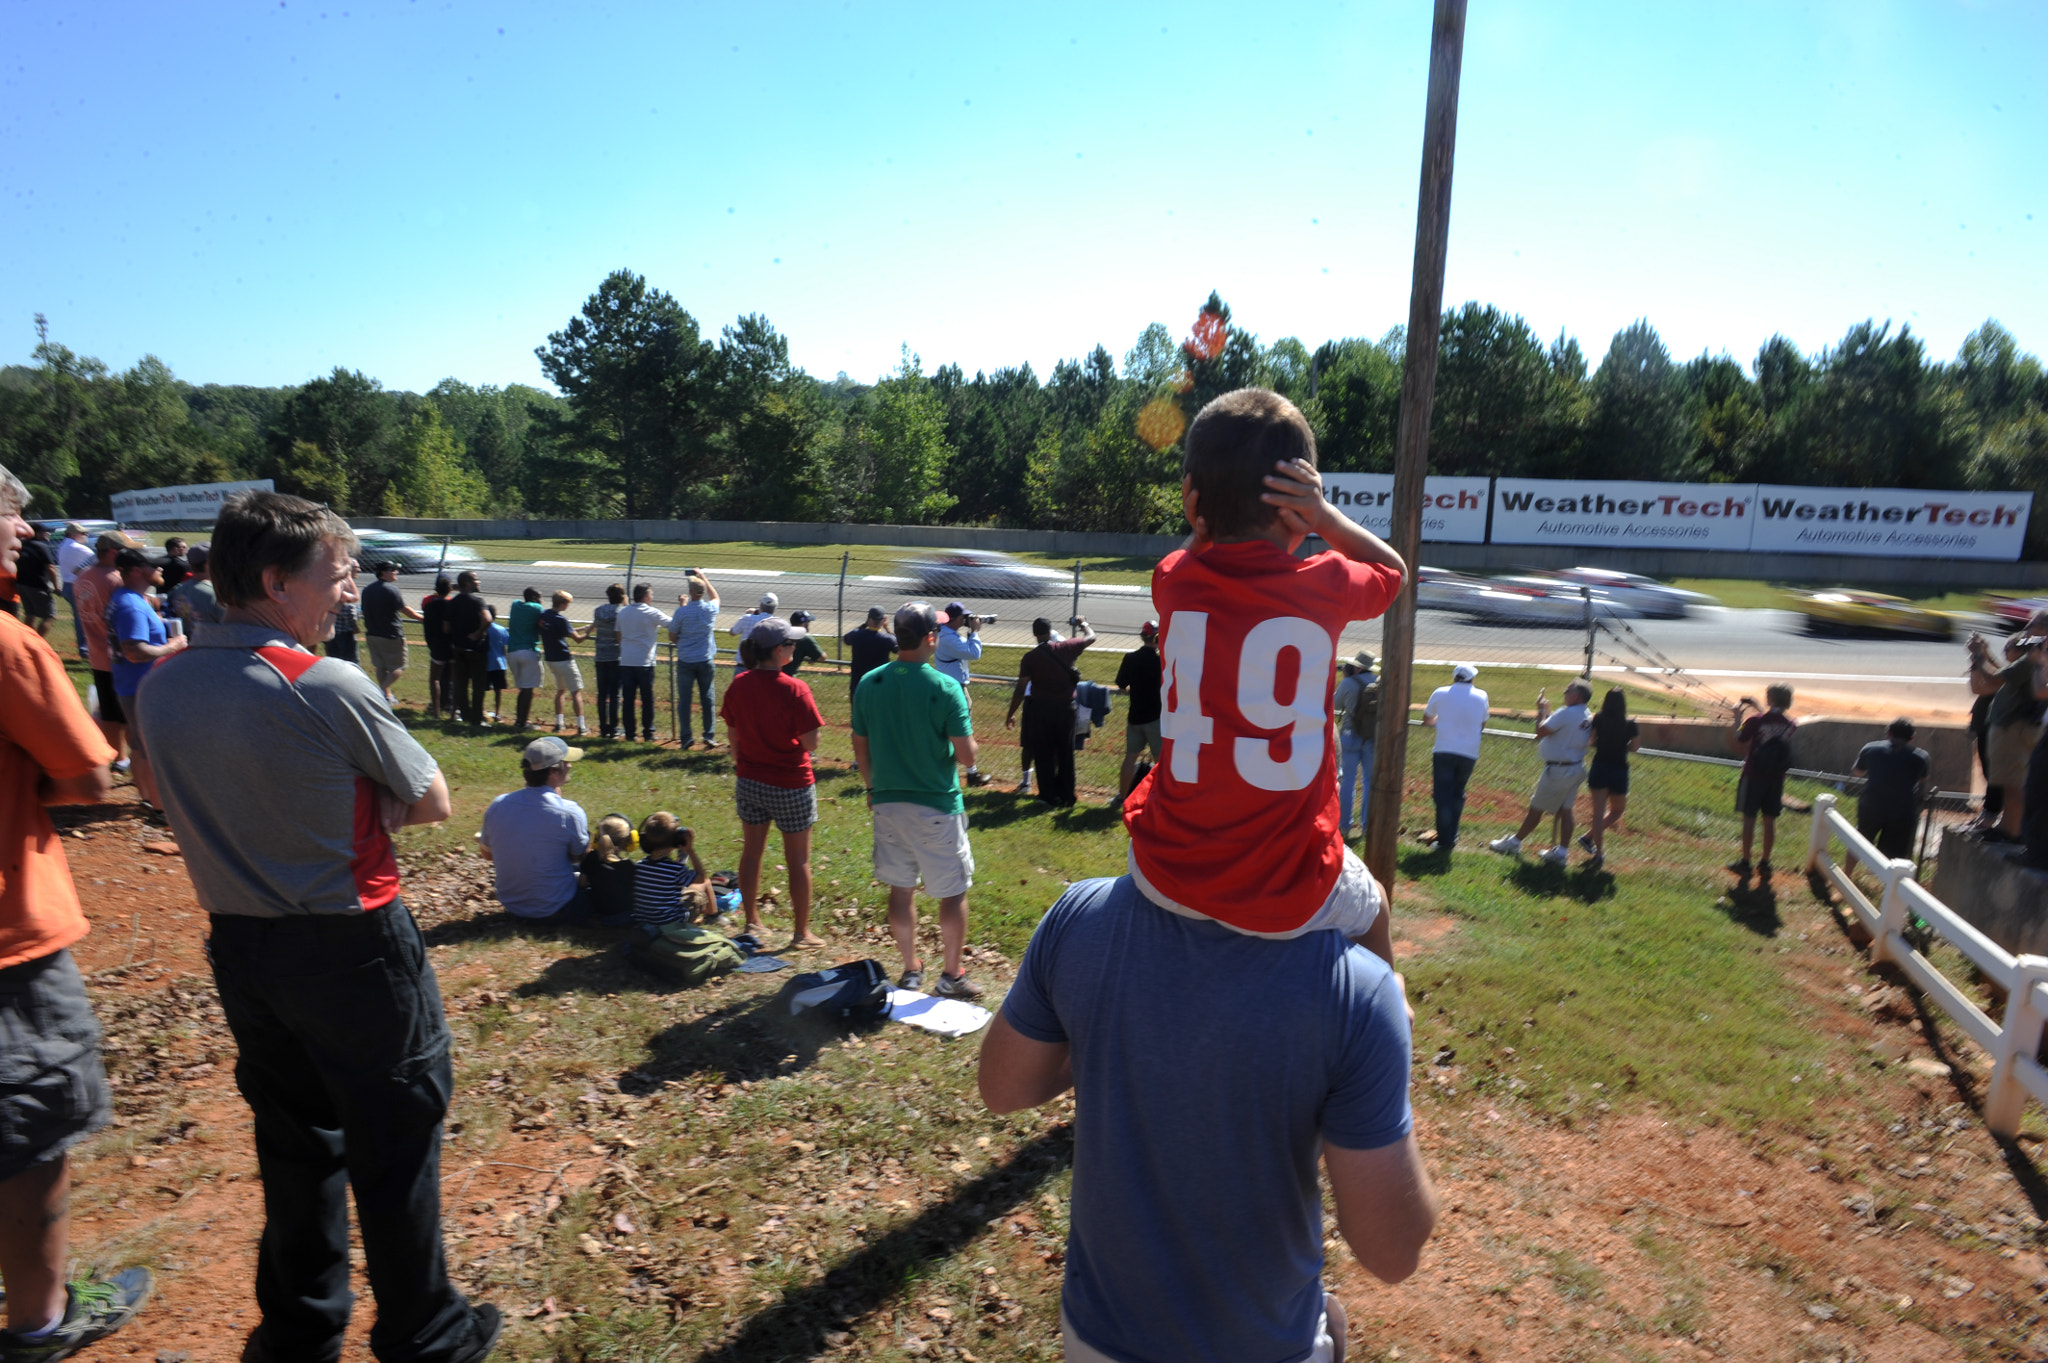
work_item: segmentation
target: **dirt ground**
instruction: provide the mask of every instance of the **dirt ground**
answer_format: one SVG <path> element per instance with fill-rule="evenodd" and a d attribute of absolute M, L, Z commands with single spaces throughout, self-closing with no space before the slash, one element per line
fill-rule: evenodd
<path fill-rule="evenodd" d="M 1373 1283 L 1336 1246 L 1331 1271 L 1355 1321 L 1356 1358 L 1452 1360 L 1711 1357 L 1885 1363 L 2048 1356 L 2041 1230 L 2048 1192 L 2035 1145 L 2003 1147 L 1988 1136 L 1974 1107 L 1984 1071 L 1977 1057 L 1937 1053 L 1910 998 L 1870 974 L 1817 905 L 1788 923 L 1786 964 L 1820 1012 L 1820 1024 L 1866 1045 L 1874 1063 L 1911 1073 L 1910 1101 L 1884 1122 L 1816 1144 L 1797 1131 L 1744 1137 L 1636 1111 L 1569 1128 L 1468 1103 L 1421 1101 L 1417 1126 L 1447 1212 L 1419 1273 L 1395 1289 Z M 261 1204 L 246 1114 L 232 1086 L 233 1048 L 214 1005 L 202 949 L 204 923 L 180 858 L 148 849 L 166 837 L 115 806 L 60 812 L 73 871 L 96 929 L 76 951 L 105 1025 L 119 1125 L 86 1147 L 77 1163 L 73 1234 L 80 1263 L 147 1262 L 160 1271 L 158 1297 L 132 1326 L 84 1355 L 212 1363 L 236 1358 L 256 1315 L 250 1287 Z M 503 1231 L 495 1204 L 550 1198 L 599 1176 L 607 1160 L 590 1146 L 507 1134 L 499 1149 L 450 1154 L 445 1177 L 448 1234 L 466 1263 Z M 1418 917 L 1403 929 L 1402 952 L 1423 953 L 1450 925 Z M 554 1311 L 507 1301 L 517 1331 L 550 1330 Z M 1417 1079 L 1454 1095 L 1459 1071 L 1420 1059 Z M 363 1299 L 348 1357 L 362 1357 L 371 1304 Z M 452 998 L 466 983 L 443 979 Z"/>

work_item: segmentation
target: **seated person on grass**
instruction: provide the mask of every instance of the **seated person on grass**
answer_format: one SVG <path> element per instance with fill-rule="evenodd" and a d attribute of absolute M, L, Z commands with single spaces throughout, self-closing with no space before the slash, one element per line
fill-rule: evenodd
<path fill-rule="evenodd" d="M 629 858 L 635 842 L 633 826 L 622 814 L 612 813 L 601 820 L 579 869 L 582 886 L 589 896 L 593 915 L 598 923 L 605 926 L 627 926 L 634 921 L 635 885 L 635 865 Z"/>
<path fill-rule="evenodd" d="M 525 787 L 496 797 L 487 808 L 477 837 L 479 854 L 494 864 L 496 895 L 510 916 L 535 925 L 567 925 L 589 919 L 589 893 L 578 884 L 577 870 L 588 851 L 590 838 L 584 810 L 558 793 L 571 777 L 571 766 L 585 753 L 554 736 L 533 739 L 521 755 Z"/>
<path fill-rule="evenodd" d="M 1397 552 L 1323 499 L 1312 431 L 1294 404 L 1267 390 L 1243 388 L 1205 405 L 1184 438 L 1183 503 L 1194 534 L 1156 568 L 1151 589 L 1160 617 L 1166 708 L 1161 717 L 1162 759 L 1124 801 L 1131 877 L 1146 898 L 1171 912 L 1211 918 L 1241 932 L 1280 938 L 1328 928 L 1359 938 L 1391 961 L 1391 942 L 1380 889 L 1341 836 L 1331 704 L 1339 634 L 1347 623 L 1379 616 L 1401 591 L 1407 571 Z M 1304 560 L 1292 556 L 1311 532 L 1331 548 Z"/>

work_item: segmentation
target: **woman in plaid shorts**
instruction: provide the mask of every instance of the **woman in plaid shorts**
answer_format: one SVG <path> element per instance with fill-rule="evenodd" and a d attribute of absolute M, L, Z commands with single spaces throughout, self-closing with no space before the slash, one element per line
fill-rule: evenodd
<path fill-rule="evenodd" d="M 735 757 L 737 811 L 744 830 L 740 877 L 747 931 L 762 932 L 758 899 L 761 868 L 770 822 L 781 830 L 793 919 L 792 948 L 824 945 L 810 930 L 812 876 L 810 863 L 811 829 L 818 817 L 811 754 L 817 747 L 823 719 L 808 684 L 779 670 L 792 660 L 795 643 L 808 635 L 802 627 L 771 617 L 756 624 L 742 644 L 748 666 L 727 689 L 719 710 Z"/>

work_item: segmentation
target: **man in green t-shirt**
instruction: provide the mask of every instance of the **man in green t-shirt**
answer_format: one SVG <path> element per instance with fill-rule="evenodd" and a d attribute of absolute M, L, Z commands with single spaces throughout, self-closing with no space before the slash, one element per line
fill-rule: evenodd
<path fill-rule="evenodd" d="M 926 968 L 917 953 L 914 893 L 921 877 L 926 893 L 939 899 L 944 966 L 932 993 L 969 1000 L 981 996 L 983 988 L 966 978 L 961 960 L 967 931 L 966 895 L 974 868 L 956 767 L 972 768 L 978 754 L 966 697 L 959 683 L 930 665 L 940 623 L 929 603 L 904 604 L 895 614 L 893 628 L 899 650 L 897 660 L 867 672 L 855 689 L 852 707 L 853 748 L 869 800 L 873 826 L 873 856 L 876 878 L 890 887 L 889 922 L 903 959 L 902 988 L 922 989 Z"/>
<path fill-rule="evenodd" d="M 534 691 L 543 684 L 543 669 L 540 651 L 539 624 L 544 611 L 537 588 L 529 586 L 522 592 L 522 599 L 513 603 L 509 611 L 507 655 L 511 683 L 517 692 L 516 727 L 523 730 L 528 722 Z"/>

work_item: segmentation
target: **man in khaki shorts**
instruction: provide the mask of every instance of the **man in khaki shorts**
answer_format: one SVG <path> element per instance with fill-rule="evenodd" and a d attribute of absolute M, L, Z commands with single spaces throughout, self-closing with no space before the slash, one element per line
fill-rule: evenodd
<path fill-rule="evenodd" d="M 1576 680 L 1567 686 L 1565 707 L 1551 714 L 1545 695 L 1540 691 L 1536 704 L 1538 753 L 1544 764 L 1523 823 L 1516 833 L 1491 841 L 1488 848 L 1502 854 L 1515 855 L 1521 851 L 1522 839 L 1533 833 L 1545 815 L 1555 815 L 1556 833 L 1554 845 L 1541 855 L 1541 860 L 1560 866 L 1566 863 L 1574 826 L 1574 807 L 1578 791 L 1585 778 L 1584 760 L 1591 741 L 1591 717 L 1586 705 L 1592 693 L 1589 682 Z"/>
<path fill-rule="evenodd" d="M 932 993 L 969 1000 L 981 996 L 982 987 L 966 978 L 962 961 L 967 929 L 966 899 L 974 868 L 957 768 L 973 769 L 978 751 L 965 694 L 957 681 L 931 666 L 939 628 L 937 613 L 927 603 L 908 603 L 897 611 L 892 624 L 899 651 L 896 659 L 865 674 L 853 694 L 852 721 L 854 752 L 868 796 L 873 825 L 873 853 L 876 878 L 889 887 L 889 922 L 903 959 L 902 988 L 923 989 L 927 970 L 917 951 L 914 893 L 921 878 L 926 893 L 939 899 L 944 966 Z"/>

